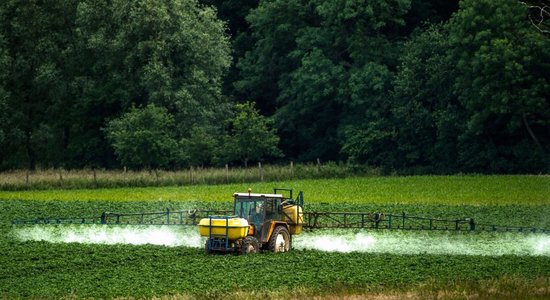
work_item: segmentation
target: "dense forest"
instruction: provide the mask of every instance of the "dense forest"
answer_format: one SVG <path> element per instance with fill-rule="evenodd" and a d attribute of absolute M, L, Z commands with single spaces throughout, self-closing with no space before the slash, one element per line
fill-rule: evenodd
<path fill-rule="evenodd" d="M 185 168 L 191 166 L 241 165 L 259 161 L 336 161 L 395 170 L 416 170 L 427 173 L 479 172 L 486 173 L 547 173 L 550 169 L 550 22 L 550 4 L 545 0 L 523 2 L 515 0 L 472 0 L 450 1 L 422 0 L 244 0 L 63 0 L 33 1 L 5 0 L 0 3 L 0 169 L 37 168 Z"/>

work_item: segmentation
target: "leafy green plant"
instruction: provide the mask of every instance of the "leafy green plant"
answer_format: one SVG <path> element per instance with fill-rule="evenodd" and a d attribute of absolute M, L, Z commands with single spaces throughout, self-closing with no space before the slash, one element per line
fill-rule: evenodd
<path fill-rule="evenodd" d="M 276 255 L 266 253 L 252 256 L 206 255 L 198 248 L 119 244 L 110 245 L 21 241 L 15 237 L 10 220 L 54 216 L 95 216 L 104 211 L 123 212 L 161 211 L 165 209 L 184 210 L 196 208 L 231 209 L 231 193 L 246 189 L 246 184 L 216 186 L 196 186 L 163 188 L 30 191 L 0 195 L 0 257 L 0 298 L 58 298 L 63 297 L 94 298 L 175 296 L 208 299 L 233 295 L 237 298 L 308 297 L 320 295 L 359 295 L 412 293 L 430 297 L 442 291 L 449 294 L 464 293 L 493 296 L 549 296 L 550 257 L 509 255 L 493 256 L 471 255 L 366 253 L 362 252 L 336 253 L 311 250 L 298 250 Z M 547 198 L 546 177 L 522 176 L 460 176 L 456 177 L 412 177 L 364 178 L 279 182 L 277 186 L 289 186 L 306 191 L 306 211 L 374 211 L 398 213 L 404 211 L 410 214 L 435 217 L 475 217 L 478 221 L 541 227 L 549 226 L 550 205 Z M 265 183 L 254 187 L 256 191 L 269 191 L 275 183 Z M 465 239 L 491 239 L 490 235 L 464 234 Z M 531 191 L 522 203 L 523 188 Z M 338 231 L 330 231 L 345 239 L 348 235 Z M 397 238 L 401 236 L 390 231 L 387 236 Z M 426 233 L 428 237 L 442 234 Z M 407 247 L 399 243 L 396 247 Z"/>

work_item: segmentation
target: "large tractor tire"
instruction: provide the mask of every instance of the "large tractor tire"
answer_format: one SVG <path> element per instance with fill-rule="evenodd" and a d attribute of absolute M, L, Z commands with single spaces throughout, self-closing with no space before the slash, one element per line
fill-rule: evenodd
<path fill-rule="evenodd" d="M 251 236 L 248 236 L 243 239 L 240 251 L 241 254 L 251 254 L 258 253 L 259 251 L 260 245 L 259 247 L 259 242 L 256 238 Z"/>
<path fill-rule="evenodd" d="M 291 236 L 287 228 L 283 226 L 277 226 L 274 230 L 271 237 L 269 241 L 269 250 L 273 252 L 285 252 L 290 250 L 291 246 Z"/>

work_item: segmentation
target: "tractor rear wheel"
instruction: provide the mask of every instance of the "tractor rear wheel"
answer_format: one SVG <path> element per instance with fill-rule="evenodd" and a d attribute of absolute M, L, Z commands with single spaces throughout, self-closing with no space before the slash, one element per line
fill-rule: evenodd
<path fill-rule="evenodd" d="M 291 237 L 289 232 L 287 228 L 283 226 L 277 226 L 274 230 L 271 237 L 269 241 L 269 250 L 273 252 L 285 252 L 290 250 L 291 244 Z"/>
<path fill-rule="evenodd" d="M 259 242 L 256 238 L 251 236 L 248 236 L 243 239 L 240 251 L 241 254 L 253 254 L 258 252 L 259 250 Z"/>

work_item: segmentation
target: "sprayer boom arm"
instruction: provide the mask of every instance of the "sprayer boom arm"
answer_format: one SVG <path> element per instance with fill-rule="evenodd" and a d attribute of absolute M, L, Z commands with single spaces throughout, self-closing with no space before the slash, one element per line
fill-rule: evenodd
<path fill-rule="evenodd" d="M 550 229 L 492 224 L 480 224 L 475 222 L 473 218 L 441 219 L 425 217 L 411 216 L 404 212 L 400 214 L 389 214 L 366 212 L 303 212 L 304 219 L 303 228 L 310 229 L 333 228 L 357 228 L 403 230 L 432 230 L 455 231 L 479 231 L 502 232 L 523 232 L 550 233 Z M 24 220 L 13 220 L 11 224 L 18 225 L 49 224 L 90 224 L 125 225 L 197 225 L 201 219 L 214 215 L 229 215 L 234 211 L 222 210 L 192 210 L 172 211 L 167 209 L 161 212 L 117 213 L 103 212 L 100 216 L 84 217 L 74 217 L 70 218 L 62 217 L 39 218 Z"/>

